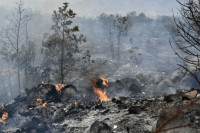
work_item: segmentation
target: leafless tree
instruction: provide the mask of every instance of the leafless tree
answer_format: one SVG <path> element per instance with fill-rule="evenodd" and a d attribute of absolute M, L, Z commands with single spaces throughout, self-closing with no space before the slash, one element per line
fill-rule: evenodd
<path fill-rule="evenodd" d="M 16 63 L 17 69 L 18 85 L 19 95 L 21 92 L 21 78 L 20 74 L 21 70 L 20 68 L 22 63 L 21 58 L 23 56 L 21 51 L 22 47 L 26 44 L 26 29 L 27 24 L 30 20 L 30 16 L 28 12 L 26 10 L 23 5 L 24 5 L 22 1 L 21 0 L 16 3 L 16 6 L 13 12 L 12 17 L 8 18 L 9 22 L 8 26 L 4 29 L 2 31 L 1 43 L 3 43 L 3 49 L 1 53 L 5 56 L 7 56 L 7 59 L 12 61 Z"/>
<path fill-rule="evenodd" d="M 184 3 L 179 0 L 176 1 L 181 5 L 181 9 L 179 10 L 179 14 L 178 16 L 174 16 L 174 20 L 177 28 L 175 33 L 170 41 L 171 46 L 175 53 L 183 62 L 184 63 L 177 64 L 191 74 L 193 76 L 200 86 L 200 78 L 198 74 L 200 70 L 200 57 L 199 59 L 200 53 L 200 0 L 186 0 Z"/>
<path fill-rule="evenodd" d="M 132 23 L 130 21 L 128 16 L 123 16 L 117 15 L 116 17 L 116 21 L 117 37 L 117 60 L 120 61 L 121 55 L 122 39 L 122 38 L 127 36 L 128 32 L 132 26 Z"/>

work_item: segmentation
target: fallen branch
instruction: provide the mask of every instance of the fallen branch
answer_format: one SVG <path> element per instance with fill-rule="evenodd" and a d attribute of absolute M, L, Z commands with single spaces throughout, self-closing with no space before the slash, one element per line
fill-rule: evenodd
<path fill-rule="evenodd" d="M 161 124 L 162 125 L 158 128 L 156 130 L 154 133 L 158 133 L 162 131 L 160 130 L 164 127 L 172 120 L 180 113 L 186 108 L 190 106 L 196 102 L 196 101 L 200 100 L 200 96 L 191 101 L 187 104 L 180 108 L 174 113 L 165 121 L 163 122 L 165 123 Z"/>
<path fill-rule="evenodd" d="M 191 126 L 194 125 L 200 125 L 200 122 L 196 122 L 194 123 L 190 123 L 177 126 L 168 128 L 166 128 L 160 131 L 161 132 L 170 130 L 178 128 Z"/>

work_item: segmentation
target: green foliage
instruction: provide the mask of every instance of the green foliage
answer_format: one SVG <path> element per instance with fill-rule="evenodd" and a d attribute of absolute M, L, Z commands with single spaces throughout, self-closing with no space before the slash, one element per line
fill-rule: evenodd
<path fill-rule="evenodd" d="M 127 36 L 129 30 L 133 25 L 128 16 L 123 16 L 117 15 L 116 18 L 116 25 L 118 33 L 119 36 L 119 34 L 125 37 L 126 36 Z"/>
<path fill-rule="evenodd" d="M 47 74 L 45 75 L 51 75 L 55 78 L 56 82 L 61 82 L 61 83 L 65 82 L 66 76 L 69 76 L 76 69 L 77 63 L 80 59 L 79 55 L 81 52 L 79 49 L 79 44 L 86 42 L 86 39 L 82 34 L 78 35 L 79 28 L 78 26 L 74 26 L 72 25 L 73 23 L 72 19 L 74 18 L 76 14 L 70 9 L 68 9 L 68 3 L 64 3 L 64 7 L 59 7 L 58 10 L 53 12 L 52 19 L 54 23 L 54 25 L 52 25 L 52 34 L 45 34 L 43 44 L 42 44 L 44 48 L 41 53 L 44 53 L 45 57 L 43 61 L 43 67 L 48 70 Z"/>

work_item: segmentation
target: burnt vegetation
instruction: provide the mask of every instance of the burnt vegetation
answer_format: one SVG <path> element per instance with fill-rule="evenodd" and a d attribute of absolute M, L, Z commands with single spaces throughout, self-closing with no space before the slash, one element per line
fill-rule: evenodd
<path fill-rule="evenodd" d="M 200 79 L 199 75 L 200 65 L 199 55 L 200 31 L 200 0 L 187 0 L 183 2 L 176 0 L 181 7 L 177 15 L 171 16 L 159 16 L 152 18 L 143 13 L 138 13 L 134 11 L 128 13 L 124 15 L 118 14 L 109 14 L 103 13 L 94 18 L 84 18 L 79 16 L 69 7 L 69 3 L 65 3 L 51 14 L 52 16 L 45 15 L 26 9 L 23 2 L 19 0 L 16 4 L 12 14 L 7 18 L 0 31 L 1 56 L 0 87 L 0 133 L 13 132 L 22 133 L 26 132 L 49 133 L 58 133 L 62 132 L 77 133 L 107 133 L 122 132 L 126 133 L 173 132 L 185 132 L 196 133 L 200 131 L 199 93 Z"/>

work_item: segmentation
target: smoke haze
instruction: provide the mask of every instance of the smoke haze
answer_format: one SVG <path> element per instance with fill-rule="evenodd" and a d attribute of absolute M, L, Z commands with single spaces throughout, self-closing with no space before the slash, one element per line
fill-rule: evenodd
<path fill-rule="evenodd" d="M 169 1 L 163 0 L 66 0 L 24 0 L 25 6 L 26 8 L 30 8 L 35 11 L 38 11 L 44 14 L 52 14 L 52 11 L 56 9 L 65 2 L 69 2 L 70 3 L 70 7 L 81 17 L 94 17 L 99 15 L 104 12 L 105 13 L 109 13 L 116 14 L 114 13 L 125 14 L 133 10 L 137 12 L 143 12 L 149 16 L 154 17 L 158 15 L 172 15 L 172 10 L 176 11 L 178 7 L 176 0 L 167 0 Z M 11 9 L 15 6 L 16 0 L 1 0 L 0 3 L 0 7 L 5 7 Z"/>

